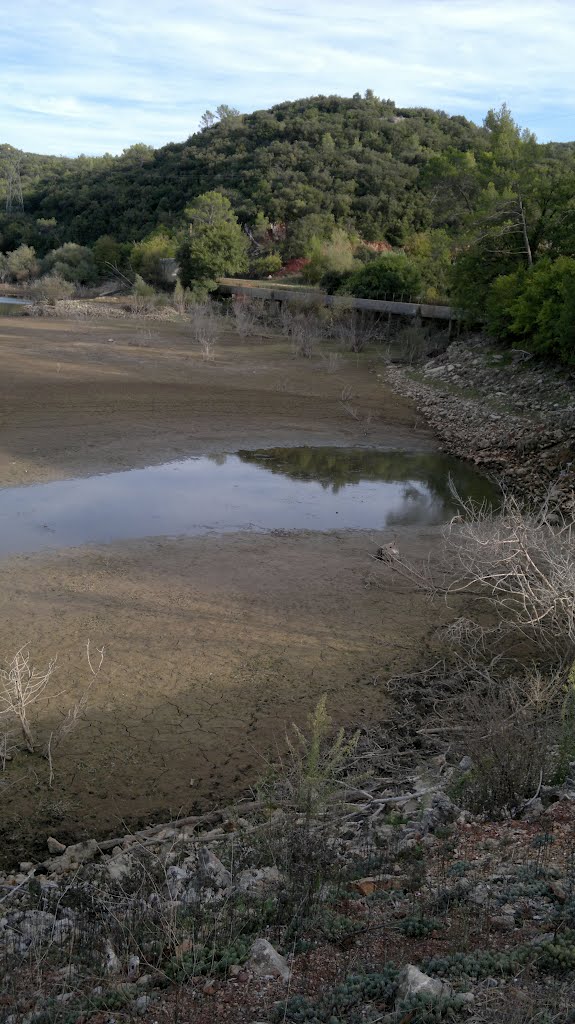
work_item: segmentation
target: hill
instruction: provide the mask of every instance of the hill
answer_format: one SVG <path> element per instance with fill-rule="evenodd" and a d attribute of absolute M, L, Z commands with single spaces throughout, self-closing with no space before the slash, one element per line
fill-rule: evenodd
<path fill-rule="evenodd" d="M 186 203 L 208 189 L 221 189 L 228 195 L 241 221 L 253 223 L 259 211 L 271 221 L 291 225 L 312 214 L 344 223 L 368 239 L 386 238 L 399 245 L 408 231 L 424 229 L 435 224 L 430 191 L 424 171 L 434 157 L 448 150 L 479 152 L 487 146 L 488 133 L 468 120 L 429 109 L 398 109 L 392 101 L 368 97 L 317 97 L 290 102 L 247 115 L 230 115 L 184 141 L 154 150 L 143 145 L 131 147 L 120 156 L 61 158 L 22 153 L 7 146 L 0 147 L 0 202 L 5 199 L 10 168 L 18 167 L 25 213 L 21 214 L 16 207 L 0 216 L 0 249 L 7 251 L 24 241 L 46 250 L 46 230 L 36 223 L 57 220 L 50 232 L 50 247 L 68 240 L 90 245 L 100 236 L 109 233 L 120 241 L 138 240 L 160 225 L 177 226 Z M 437 217 L 439 225 L 457 218 L 457 209 Z"/>

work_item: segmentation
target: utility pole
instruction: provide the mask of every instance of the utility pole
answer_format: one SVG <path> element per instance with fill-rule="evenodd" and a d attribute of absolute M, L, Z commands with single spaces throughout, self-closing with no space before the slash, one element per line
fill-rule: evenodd
<path fill-rule="evenodd" d="M 6 204 L 5 208 L 7 213 L 22 213 L 24 210 L 24 205 L 20 171 L 20 161 L 15 161 L 9 165 L 7 173 L 7 181 Z"/>

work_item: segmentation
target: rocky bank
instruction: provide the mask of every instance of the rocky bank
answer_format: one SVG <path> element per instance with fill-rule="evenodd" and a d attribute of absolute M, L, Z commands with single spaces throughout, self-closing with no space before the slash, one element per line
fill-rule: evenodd
<path fill-rule="evenodd" d="M 499 479 L 514 492 L 526 498 L 539 498 L 551 491 L 565 511 L 575 511 L 575 374 L 537 361 L 526 353 L 494 349 L 493 343 L 479 335 L 450 344 L 447 350 L 417 369 L 391 365 L 386 369 L 385 378 L 397 392 L 412 399 L 440 440 L 443 449 L 453 455 L 467 459 Z"/>

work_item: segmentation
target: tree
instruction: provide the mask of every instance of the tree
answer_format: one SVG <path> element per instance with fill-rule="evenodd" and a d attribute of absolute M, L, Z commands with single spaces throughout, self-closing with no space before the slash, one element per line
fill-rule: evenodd
<path fill-rule="evenodd" d="M 240 116 L 240 110 L 225 104 L 220 104 L 216 109 L 216 114 L 220 121 L 221 121 Z"/>
<path fill-rule="evenodd" d="M 42 262 L 42 274 L 51 274 L 74 284 L 88 285 L 94 284 L 99 277 L 93 252 L 90 248 L 72 242 L 68 242 L 58 248 L 49 252 Z"/>
<path fill-rule="evenodd" d="M 428 301 L 433 302 L 444 300 L 449 291 L 451 271 L 453 242 L 445 229 L 433 229 L 425 232 L 418 232 L 409 237 L 405 246 L 405 251 L 419 271 L 422 281 L 425 297 Z"/>
<path fill-rule="evenodd" d="M 185 209 L 188 222 L 188 236 L 178 249 L 177 256 L 180 267 L 180 279 L 184 287 L 189 287 L 195 282 L 209 282 L 214 286 L 218 277 L 246 271 L 248 267 L 247 256 L 249 241 L 239 224 L 228 198 L 216 191 L 202 194 Z"/>
<path fill-rule="evenodd" d="M 165 231 L 157 230 L 141 241 L 134 244 L 130 254 L 130 261 L 133 269 L 147 282 L 155 286 L 165 285 L 166 280 L 161 261 L 176 256 L 177 248 L 177 240 Z"/>
<path fill-rule="evenodd" d="M 102 277 L 108 276 L 116 270 L 122 270 L 125 268 L 128 255 L 130 248 L 126 243 L 119 243 L 112 235 L 102 235 L 95 242 L 93 248 L 93 253 L 98 273 Z"/>
<path fill-rule="evenodd" d="M 149 163 L 153 158 L 155 154 L 155 150 L 153 146 L 140 142 L 125 148 L 122 152 L 121 158 L 124 162 L 133 164 L 139 167 L 143 167 L 145 163 Z"/>
<path fill-rule="evenodd" d="M 217 119 L 216 115 L 210 110 L 206 110 L 202 115 L 200 119 L 199 125 L 200 131 L 202 131 L 213 126 L 216 123 Z"/>
<path fill-rule="evenodd" d="M 422 284 L 420 272 L 411 260 L 403 253 L 388 253 L 354 271 L 346 281 L 345 291 L 353 296 L 371 299 L 399 299 L 403 296 L 406 301 L 419 296 Z"/>
<path fill-rule="evenodd" d="M 309 263 L 302 269 L 302 277 L 311 284 L 318 284 L 326 274 L 336 274 L 341 275 L 352 270 L 354 263 L 354 243 L 347 232 L 337 227 L 327 241 L 322 241 L 318 238 L 313 239 L 309 256 Z"/>
<path fill-rule="evenodd" d="M 19 282 L 26 281 L 35 276 L 38 271 L 38 262 L 36 258 L 36 253 L 34 248 L 28 245 L 22 244 L 15 250 L 7 254 L 7 264 L 8 274 L 12 280 Z"/>
<path fill-rule="evenodd" d="M 528 269 L 520 268 L 512 274 L 497 278 L 492 285 L 487 302 L 487 326 L 497 337 L 516 342 L 540 354 L 557 358 L 567 363 L 575 364 L 575 258 L 562 256 L 555 260 L 544 258 Z"/>

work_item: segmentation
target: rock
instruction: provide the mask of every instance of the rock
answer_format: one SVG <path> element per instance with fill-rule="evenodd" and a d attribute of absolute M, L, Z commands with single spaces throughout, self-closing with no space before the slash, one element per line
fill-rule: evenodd
<path fill-rule="evenodd" d="M 76 868 L 95 859 L 100 854 L 100 849 L 96 840 L 91 839 L 80 843 L 68 846 L 60 856 L 54 858 L 49 865 L 53 871 L 60 873 L 64 873 Z"/>
<path fill-rule="evenodd" d="M 133 861 L 130 855 L 124 852 L 117 846 L 112 853 L 112 857 L 105 862 L 105 867 L 109 876 L 112 881 L 119 882 L 130 875 L 133 869 Z"/>
<path fill-rule="evenodd" d="M 57 977 L 61 978 L 64 980 L 70 980 L 76 976 L 78 972 L 78 970 L 74 964 L 68 964 L 63 967 L 55 972 Z"/>
<path fill-rule="evenodd" d="M 69 937 L 70 933 L 73 928 L 73 922 L 66 918 L 65 919 L 57 920 L 54 925 L 50 938 L 58 945 L 63 945 Z"/>
<path fill-rule="evenodd" d="M 291 972 L 286 960 L 274 948 L 266 939 L 258 938 L 252 945 L 249 959 L 245 967 L 258 977 L 278 977 L 287 982 L 291 979 Z"/>
<path fill-rule="evenodd" d="M 121 963 L 110 941 L 106 941 L 104 964 L 104 969 L 107 974 L 113 974 L 118 973 L 121 969 Z"/>
<path fill-rule="evenodd" d="M 509 931 L 515 929 L 515 919 L 511 915 L 505 914 L 491 916 L 489 919 L 491 926 L 495 929 L 501 931 Z"/>
<path fill-rule="evenodd" d="M 131 955 L 128 962 L 127 976 L 129 980 L 135 980 L 139 974 L 140 964 L 140 957 L 136 955 Z"/>
<path fill-rule="evenodd" d="M 421 827 L 424 832 L 434 831 L 437 827 L 452 821 L 457 817 L 459 810 L 445 793 L 439 792 L 434 794 L 430 806 L 423 813 L 421 819 Z"/>
<path fill-rule="evenodd" d="M 198 854 L 198 861 L 200 873 L 204 880 L 210 883 L 219 889 L 225 889 L 231 887 L 231 875 L 216 855 L 207 847 L 201 847 Z"/>
<path fill-rule="evenodd" d="M 267 890 L 278 887 L 284 880 L 284 876 L 274 867 L 266 867 L 259 869 L 247 869 L 241 872 L 236 881 L 237 886 L 240 891 L 245 892 L 263 893 Z"/>
<path fill-rule="evenodd" d="M 472 769 L 474 764 L 472 760 L 469 756 L 465 755 L 459 763 L 459 769 L 466 772 Z"/>
<path fill-rule="evenodd" d="M 134 1005 L 134 1009 L 137 1015 L 142 1016 L 146 1013 L 152 1002 L 152 998 L 146 994 L 141 994 L 135 1001 Z"/>
<path fill-rule="evenodd" d="M 66 1003 L 75 998 L 75 992 L 67 992 L 56 995 L 56 1002 L 61 1003 Z"/>
<path fill-rule="evenodd" d="M 33 862 L 21 862 L 19 866 L 20 872 L 27 873 L 32 870 L 33 870 L 35 866 Z"/>
<path fill-rule="evenodd" d="M 52 931 L 55 921 L 55 916 L 48 912 L 37 910 L 31 910 L 26 912 L 24 917 L 19 924 L 19 931 L 25 937 L 32 938 L 40 936 Z"/>
<path fill-rule="evenodd" d="M 453 993 L 452 987 L 447 983 L 435 978 L 432 978 L 422 972 L 414 965 L 407 965 L 401 973 L 398 982 L 398 1000 L 402 1000 L 408 997 L 422 994 L 436 997 L 450 995 Z"/>
<path fill-rule="evenodd" d="M 524 820 L 535 820 L 543 814 L 545 809 L 542 800 L 538 797 L 530 801 L 523 809 L 521 816 Z"/>
<path fill-rule="evenodd" d="M 48 837 L 47 842 L 47 846 L 50 853 L 54 855 L 64 853 L 66 849 L 65 845 L 61 843 L 53 837 Z"/>

